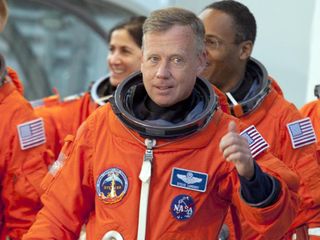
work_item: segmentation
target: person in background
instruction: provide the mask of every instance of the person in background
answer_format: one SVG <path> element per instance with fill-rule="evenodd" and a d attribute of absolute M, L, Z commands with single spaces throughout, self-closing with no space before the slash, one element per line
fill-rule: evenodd
<path fill-rule="evenodd" d="M 65 139 L 66 135 L 74 135 L 76 131 L 84 120 L 98 107 L 104 104 L 113 93 L 120 82 L 133 73 L 140 70 L 141 56 L 142 32 L 142 25 L 145 19 L 145 16 L 135 16 L 120 23 L 110 30 L 108 42 L 109 46 L 109 51 L 107 59 L 107 63 L 109 70 L 109 75 L 100 79 L 92 84 L 90 91 L 72 97 L 68 97 L 62 102 L 57 101 L 55 97 L 46 98 L 48 104 L 39 107 L 35 107 L 36 114 L 44 118 L 48 143 L 48 148 L 52 150 L 54 160 L 59 158 L 58 157 L 64 142 L 69 143 L 72 141 L 72 137 Z"/>
<path fill-rule="evenodd" d="M 209 5 L 201 12 L 200 17 L 204 23 L 206 35 L 205 40 L 208 57 L 207 66 L 201 75 L 225 93 L 228 98 L 230 112 L 246 124 L 255 126 L 270 146 L 271 152 L 299 175 L 301 179 L 301 184 L 299 192 L 302 199 L 298 215 L 285 236 L 291 238 L 292 234 L 301 240 L 307 234 L 311 238 L 317 238 L 320 225 L 320 178 L 318 161 L 316 155 L 315 136 L 313 130 L 312 123 L 301 115 L 294 105 L 290 103 L 283 97 L 282 92 L 276 81 L 269 76 L 263 64 L 251 57 L 256 35 L 256 22 L 254 16 L 246 6 L 239 2 L 230 0 L 216 1 Z M 248 222 L 242 218 L 242 239 L 276 239 L 266 234 L 262 235 L 248 226 Z M 240 225 L 237 219 L 239 213 L 236 208 L 231 207 L 231 214 L 227 221 L 231 230 L 231 238 L 240 239 L 241 229 L 236 228 Z M 233 218 L 233 226 L 231 222 L 231 217 Z"/>
<path fill-rule="evenodd" d="M 298 204 L 297 193 L 298 179 L 294 173 L 266 150 L 255 156 L 260 165 L 255 162 L 247 141 L 239 134 L 239 130 L 247 131 L 238 119 L 222 112 L 218 106 L 217 97 L 209 82 L 197 77 L 205 67 L 206 57 L 204 42 L 204 26 L 194 13 L 180 8 L 168 8 L 152 12 L 143 25 L 143 39 L 141 72 L 131 76 L 119 84 L 114 95 L 107 104 L 96 110 L 79 129 L 71 151 L 64 166 L 54 179 L 42 198 L 44 206 L 37 216 L 37 220 L 23 239 L 76 239 L 83 223 L 87 221 L 87 239 L 151 239 L 217 239 L 221 227 L 229 205 L 232 201 L 241 210 L 251 224 L 261 232 L 271 230 L 275 240 L 288 229 L 295 215 Z"/>
<path fill-rule="evenodd" d="M 316 85 L 314 91 L 315 97 L 317 97 L 317 99 L 306 104 L 300 109 L 300 113 L 301 112 L 303 116 L 308 117 L 310 118 L 313 124 L 317 138 L 317 151 L 320 158 L 320 120 L 319 122 L 320 116 L 320 100 L 319 102 L 320 94 L 320 85 Z"/>
<path fill-rule="evenodd" d="M 2 32 L 6 24 L 8 17 L 8 9 L 7 5 L 6 0 L 0 0 L 0 32 Z"/>
<path fill-rule="evenodd" d="M 8 239 L 15 240 L 21 239 L 23 234 L 26 232 L 33 222 L 38 211 L 42 206 L 40 200 L 41 191 L 40 187 L 40 183 L 47 172 L 47 166 L 45 160 L 45 136 L 42 119 L 36 117 L 31 106 L 26 99 L 23 98 L 23 88 L 17 74 L 13 69 L 6 67 L 4 57 L 0 54 L 0 137 L 1 141 L 0 148 L 0 240 Z M 6 1 L 0 0 L 0 27 L 2 32 L 7 20 L 8 10 Z"/>

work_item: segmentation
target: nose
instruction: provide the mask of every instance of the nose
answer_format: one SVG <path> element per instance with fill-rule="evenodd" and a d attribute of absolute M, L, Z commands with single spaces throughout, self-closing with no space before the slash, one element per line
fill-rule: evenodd
<path fill-rule="evenodd" d="M 121 56 L 118 51 L 114 51 L 114 52 L 109 53 L 108 58 L 108 62 L 109 60 L 110 64 L 120 64 L 121 62 Z"/>
<path fill-rule="evenodd" d="M 170 70 L 167 62 L 161 62 L 163 63 L 159 64 L 158 71 L 157 69 L 156 77 L 159 78 L 165 79 L 169 78 L 170 74 Z"/>

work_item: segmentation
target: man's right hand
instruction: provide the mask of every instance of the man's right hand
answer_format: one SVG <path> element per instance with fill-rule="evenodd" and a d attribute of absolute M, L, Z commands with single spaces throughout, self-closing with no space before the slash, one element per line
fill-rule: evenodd
<path fill-rule="evenodd" d="M 244 177 L 249 180 L 254 176 L 254 164 L 250 149 L 247 140 L 241 136 L 240 137 L 239 131 L 235 122 L 231 120 L 228 127 L 228 133 L 224 136 L 222 138 L 220 142 L 220 149 L 223 153 L 224 158 L 229 162 L 233 162 L 237 170 L 239 175 Z"/>

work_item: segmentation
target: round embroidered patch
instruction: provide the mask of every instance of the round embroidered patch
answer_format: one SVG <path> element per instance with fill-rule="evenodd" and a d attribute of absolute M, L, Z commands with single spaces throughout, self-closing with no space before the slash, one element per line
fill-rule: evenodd
<path fill-rule="evenodd" d="M 177 195 L 173 200 L 171 204 L 171 212 L 174 217 L 178 220 L 186 220 L 190 219 L 193 215 L 195 210 L 195 205 L 193 200 L 192 197 L 191 197 L 187 195 Z"/>
<path fill-rule="evenodd" d="M 110 168 L 103 172 L 99 177 L 96 184 L 96 189 L 99 199 L 108 204 L 113 204 L 118 202 L 123 198 L 126 193 L 128 189 L 128 179 L 124 172 L 121 169 L 117 168 Z"/>

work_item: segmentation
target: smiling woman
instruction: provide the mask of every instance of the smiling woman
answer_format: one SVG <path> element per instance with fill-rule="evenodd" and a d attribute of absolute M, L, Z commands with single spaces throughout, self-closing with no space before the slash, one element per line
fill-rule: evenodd
<path fill-rule="evenodd" d="M 112 86 L 116 86 L 122 81 L 130 74 L 136 71 L 140 70 L 141 57 L 142 33 L 142 25 L 146 17 L 141 16 L 139 17 L 133 17 L 127 21 L 120 24 L 111 29 L 109 37 L 109 53 L 107 59 L 107 63 L 109 68 L 110 74 L 110 82 Z"/>
<path fill-rule="evenodd" d="M 52 150 L 56 160 L 63 145 L 63 139 L 69 134 L 74 135 L 81 124 L 98 106 L 105 104 L 112 95 L 118 84 L 131 74 L 136 71 L 140 70 L 141 57 L 142 27 L 145 17 L 144 16 L 133 17 L 117 25 L 110 30 L 108 41 L 110 47 L 107 59 L 108 68 L 110 72 L 109 76 L 105 76 L 95 82 L 90 90 L 85 92 L 80 97 L 79 95 L 70 99 L 66 99 L 52 106 L 42 106 L 35 109 L 38 115 L 45 119 L 46 131 L 48 142 L 48 148 Z"/>

